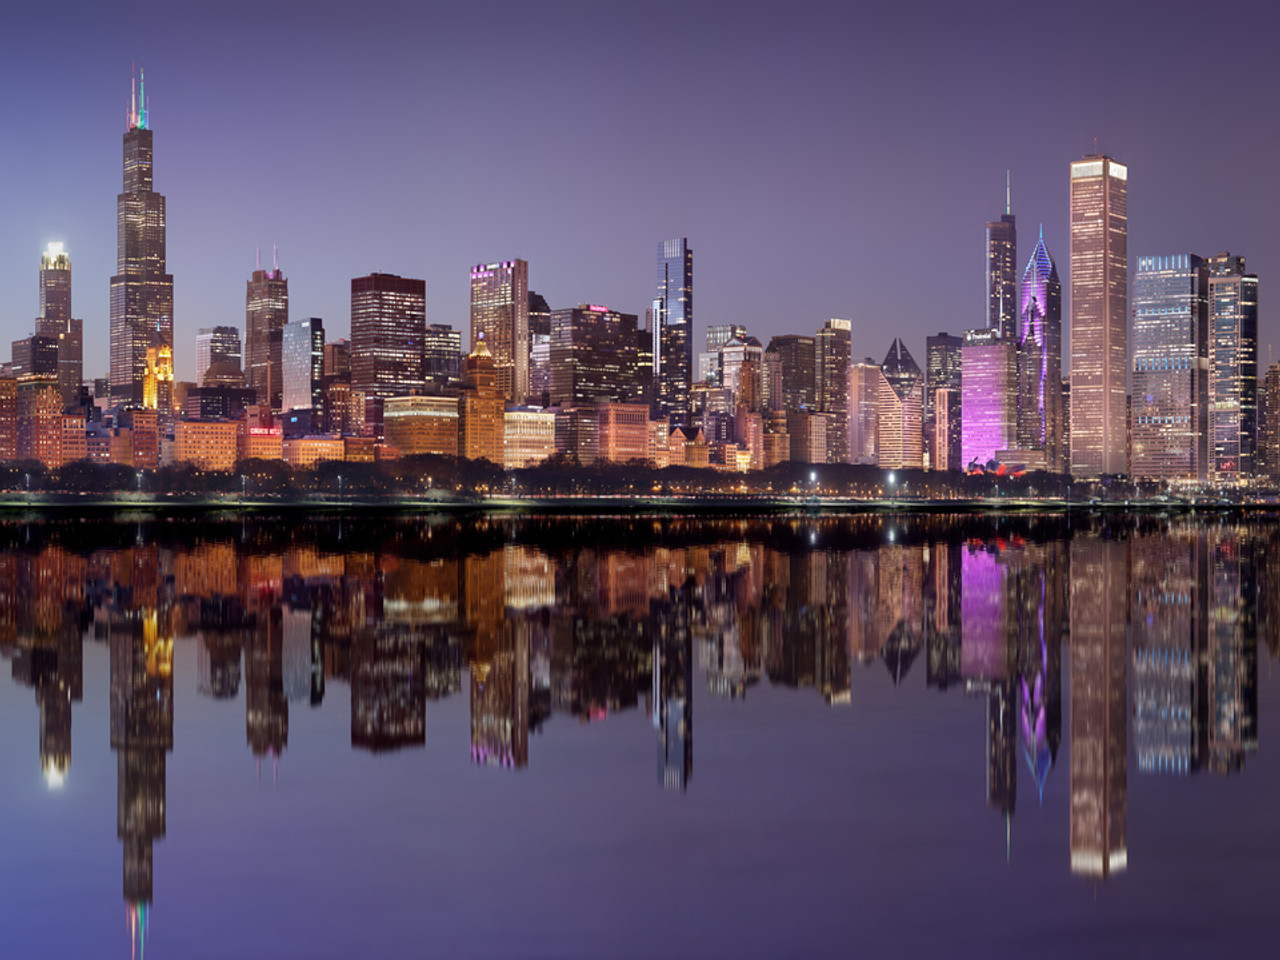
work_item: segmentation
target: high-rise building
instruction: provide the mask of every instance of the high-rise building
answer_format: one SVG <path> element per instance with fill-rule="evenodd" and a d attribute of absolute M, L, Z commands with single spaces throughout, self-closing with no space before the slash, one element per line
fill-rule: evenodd
<path fill-rule="evenodd" d="M 43 336 L 37 334 L 12 342 L 12 354 L 11 375 L 17 379 L 27 379 L 35 377 L 56 381 L 59 373 L 59 342 L 54 338 Z"/>
<path fill-rule="evenodd" d="M 921 468 L 923 464 L 922 404 L 923 378 L 920 369 L 901 340 L 895 338 L 881 366 L 881 381 L 878 388 L 877 403 L 877 461 L 880 467 L 890 469 Z"/>
<path fill-rule="evenodd" d="M 1209 344 L 1210 435 L 1213 476 L 1219 480 L 1237 480 L 1254 474 L 1257 436 L 1257 336 L 1258 278 L 1245 272 L 1245 258 L 1224 252 L 1208 258 Z"/>
<path fill-rule="evenodd" d="M 967 331 L 962 349 L 961 456 L 963 464 L 983 464 L 1015 447 L 1017 430 L 1017 358 L 1016 343 L 1001 337 L 996 327 Z"/>
<path fill-rule="evenodd" d="M 567 407 L 604 401 L 623 402 L 634 399 L 639 395 L 637 348 L 637 316 L 611 310 L 605 306 L 584 304 L 574 308 L 552 311 L 550 344 L 550 403 Z"/>
<path fill-rule="evenodd" d="M 234 363 L 238 369 L 243 370 L 243 360 L 239 328 L 232 326 L 216 326 L 209 328 L 202 328 L 198 331 L 196 339 L 196 354 L 197 386 L 202 387 L 210 385 L 207 381 L 208 372 L 215 363 Z"/>
<path fill-rule="evenodd" d="M 318 418 L 323 412 L 323 375 L 325 336 L 322 318 L 310 318 L 289 323 L 282 329 L 281 365 L 282 369 L 282 411 L 310 409 Z"/>
<path fill-rule="evenodd" d="M 71 264 L 62 243 L 51 243 L 42 256 L 40 273 L 39 316 L 36 321 L 36 334 L 55 339 L 58 343 L 58 381 L 64 409 L 78 406 L 81 385 L 83 381 L 83 320 L 72 317 L 71 302 Z"/>
<path fill-rule="evenodd" d="M 110 280 L 110 385 L 113 404 L 141 405 L 148 349 L 173 346 L 173 277 L 166 272 L 166 198 L 153 190 L 153 132 L 150 126 L 143 73 L 136 95 L 131 96 L 128 125 L 123 141 L 123 192 L 117 197 L 117 274 Z"/>
<path fill-rule="evenodd" d="M 344 378 L 350 379 L 351 371 L 351 363 L 350 340 L 340 339 L 327 342 L 325 346 L 323 374 L 325 378 Z"/>
<path fill-rule="evenodd" d="M 813 336 L 791 334 L 775 336 L 769 342 L 767 353 L 774 354 L 779 358 L 782 380 L 782 408 L 790 412 L 817 408 L 816 340 Z"/>
<path fill-rule="evenodd" d="M 851 320 L 832 318 L 815 335 L 816 385 L 818 410 L 831 416 L 828 431 L 828 462 L 837 463 L 849 462 L 848 439 L 849 366 L 851 361 Z"/>
<path fill-rule="evenodd" d="M 1207 269 L 1201 258 L 1192 254 L 1138 257 L 1134 285 L 1132 376 L 1132 439 L 1130 473 L 1137 479 L 1205 480 L 1208 461 L 1208 326 Z"/>
<path fill-rule="evenodd" d="M 504 396 L 497 384 L 497 366 L 488 349 L 486 340 L 482 336 L 464 362 L 464 392 L 459 400 L 458 455 L 468 459 L 486 459 L 501 466 L 505 461 L 504 445 L 505 437 Z"/>
<path fill-rule="evenodd" d="M 1270 364 L 1266 373 L 1263 405 L 1264 409 L 1264 439 L 1263 443 L 1265 475 L 1273 479 L 1280 479 L 1280 362 Z"/>
<path fill-rule="evenodd" d="M 959 389 L 944 387 L 935 392 L 934 418 L 932 424 L 933 436 L 929 446 L 931 455 L 930 465 L 932 469 L 944 471 L 962 469 L 964 464 L 961 458 L 962 420 L 961 393 Z"/>
<path fill-rule="evenodd" d="M 1042 229 L 1037 244 L 1023 274 L 1018 339 L 1018 368 L 1019 372 L 1017 446 L 1020 451 L 1043 451 L 1043 466 L 1052 473 L 1063 470 L 1061 382 L 1061 287 L 1055 263 L 1045 247 Z"/>
<path fill-rule="evenodd" d="M 986 223 L 987 259 L 986 275 L 988 299 L 987 327 L 998 329 L 1005 339 L 1015 339 L 1018 329 L 1017 298 L 1017 252 L 1016 219 L 1012 213 L 1007 178 L 1006 191 L 1006 210 L 999 220 Z"/>
<path fill-rule="evenodd" d="M 737 334 L 720 344 L 717 350 L 719 374 L 718 384 L 732 392 L 736 398 L 744 392 L 743 376 L 744 367 L 755 364 L 751 369 L 758 379 L 760 365 L 763 359 L 763 346 L 757 338 L 746 334 L 744 330 L 741 334 Z M 745 385 L 746 392 L 750 393 L 754 391 L 758 402 L 758 382 L 753 385 Z M 740 402 L 749 402 L 743 398 Z"/>
<path fill-rule="evenodd" d="M 426 327 L 424 358 L 426 381 L 443 387 L 459 377 L 461 368 L 461 331 L 455 329 L 450 325 L 432 323 Z"/>
<path fill-rule="evenodd" d="M 693 253 L 686 238 L 661 241 L 657 248 L 657 293 L 653 305 L 654 360 L 653 365 L 657 408 L 660 414 L 668 417 L 672 425 L 688 425 L 688 401 L 693 372 Z"/>
<path fill-rule="evenodd" d="M 961 387 L 961 350 L 964 340 L 962 336 L 953 336 L 943 331 L 935 336 L 926 337 L 926 355 L 924 416 L 927 423 L 934 418 L 933 394 L 939 389 L 950 389 L 958 393 Z"/>
<path fill-rule="evenodd" d="M 352 389 L 361 392 L 369 399 L 411 394 L 424 388 L 424 349 L 426 325 L 426 286 L 424 280 L 376 273 L 353 279 L 351 283 L 351 339 L 350 348 Z"/>
<path fill-rule="evenodd" d="M 849 408 L 848 413 L 849 439 L 849 462 L 856 464 L 873 465 L 878 464 L 878 409 L 880 385 L 883 380 L 880 367 L 867 357 L 864 361 L 850 364 Z"/>
<path fill-rule="evenodd" d="M 259 402 L 278 412 L 282 409 L 283 378 L 281 368 L 282 330 L 289 321 L 288 282 L 275 261 L 271 270 L 263 270 L 260 264 L 246 284 L 246 331 L 244 369 L 247 386 L 258 391 Z"/>
<path fill-rule="evenodd" d="M 517 259 L 473 266 L 470 273 L 471 297 L 471 346 L 473 350 L 482 338 L 494 360 L 498 388 L 509 403 L 522 404 L 529 391 L 529 309 L 528 262 Z"/>
<path fill-rule="evenodd" d="M 1091 155 L 1070 165 L 1071 352 L 1071 473 L 1080 477 L 1127 473 L 1127 425 L 1126 406 L 1128 297 L 1127 248 L 1127 167 L 1104 155 Z"/>

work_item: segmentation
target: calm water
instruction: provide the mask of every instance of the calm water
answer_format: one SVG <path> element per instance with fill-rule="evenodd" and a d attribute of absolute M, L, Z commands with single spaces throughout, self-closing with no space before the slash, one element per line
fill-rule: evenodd
<path fill-rule="evenodd" d="M 902 955 L 1196 956 L 1268 947 L 1280 844 L 1280 769 L 1266 723 L 1280 711 L 1280 524 L 1273 519 L 802 517 L 748 520 L 527 518 L 34 522 L 0 523 L 0 649 L 13 679 L 0 686 L 0 957 L 711 957 Z"/>

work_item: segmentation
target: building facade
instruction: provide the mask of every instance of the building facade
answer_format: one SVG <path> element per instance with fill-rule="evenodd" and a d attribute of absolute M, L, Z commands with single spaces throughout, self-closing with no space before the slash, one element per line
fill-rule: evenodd
<path fill-rule="evenodd" d="M 166 272 L 166 198 L 153 190 L 153 133 L 149 122 L 143 72 L 140 91 L 131 100 L 127 129 L 123 139 L 123 192 L 117 197 L 117 273 L 110 280 L 110 391 L 113 404 L 141 405 L 148 349 L 173 346 L 173 277 Z"/>
<path fill-rule="evenodd" d="M 1209 389 L 1211 393 L 1210 432 L 1212 447 L 1212 474 L 1218 481 L 1233 481 L 1252 476 L 1256 469 L 1257 413 L 1258 277 L 1246 273 L 1245 258 L 1223 252 L 1207 259 L 1209 314 Z"/>
<path fill-rule="evenodd" d="M 600 402 L 626 402 L 640 396 L 637 348 L 637 316 L 618 312 L 601 305 L 582 304 L 576 308 L 552 311 L 549 352 L 550 374 L 549 398 L 551 404 L 568 407 Z"/>
<path fill-rule="evenodd" d="M 1070 165 L 1071 399 L 1071 474 L 1086 477 L 1127 473 L 1127 329 L 1128 325 L 1127 216 L 1127 167 L 1104 155 L 1091 155 Z"/>
<path fill-rule="evenodd" d="M 196 356 L 197 386 L 202 387 L 210 385 L 207 380 L 209 370 L 216 363 L 232 363 L 243 372 L 243 359 L 240 334 L 239 329 L 233 326 L 216 326 L 199 329 L 196 339 Z"/>
<path fill-rule="evenodd" d="M 1017 246 L 1016 219 L 1012 212 L 1007 185 L 1006 210 L 999 220 L 986 223 L 986 242 L 987 246 L 986 271 L 988 305 L 987 310 L 987 327 L 998 329 L 1005 339 L 1013 339 L 1018 332 L 1017 263 Z"/>
<path fill-rule="evenodd" d="M 881 377 L 877 393 L 877 462 L 880 467 L 890 469 L 923 468 L 922 398 L 924 385 L 922 373 L 904 344 L 895 338 L 880 368 Z"/>
<path fill-rule="evenodd" d="M 658 411 L 674 425 L 688 425 L 688 397 L 693 378 L 694 315 L 693 310 L 693 253 L 686 237 L 659 242 L 657 249 L 657 291 L 653 306 L 653 376 Z"/>
<path fill-rule="evenodd" d="M 283 410 L 282 331 L 289 322 L 288 281 L 276 263 L 271 270 L 256 269 L 246 284 L 246 329 L 244 364 L 246 384 L 258 393 L 259 402 L 278 412 Z"/>
<path fill-rule="evenodd" d="M 42 256 L 40 272 L 40 314 L 36 321 L 36 334 L 56 340 L 58 357 L 58 381 L 64 409 L 78 407 L 83 375 L 83 320 L 72 317 L 71 300 L 71 263 L 62 243 L 50 243 Z"/>
<path fill-rule="evenodd" d="M 508 403 L 522 404 L 529 392 L 529 309 L 528 262 L 517 259 L 473 266 L 470 272 L 471 305 L 470 309 L 471 349 L 483 338 L 494 362 L 497 386 Z"/>
<path fill-rule="evenodd" d="M 1193 254 L 1138 257 L 1134 283 L 1132 378 L 1132 428 L 1131 475 L 1139 479 L 1206 480 L 1208 463 L 1208 326 L 1207 267 L 1201 258 Z"/>
<path fill-rule="evenodd" d="M 965 466 L 975 463 L 982 465 L 998 457 L 998 452 L 1014 448 L 1016 444 L 1017 412 L 1017 352 L 1015 343 L 1000 336 L 997 328 L 967 331 L 962 349 L 961 422 L 961 458 Z"/>
<path fill-rule="evenodd" d="M 848 439 L 849 368 L 851 361 L 851 320 L 832 318 L 815 335 L 816 385 L 818 410 L 830 416 L 827 445 L 828 462 L 843 463 L 849 460 Z"/>
<path fill-rule="evenodd" d="M 310 318 L 286 324 L 282 330 L 281 361 L 282 391 L 281 410 L 311 410 L 318 418 L 323 412 L 323 375 L 325 336 L 323 321 L 319 318 Z"/>
<path fill-rule="evenodd" d="M 424 384 L 424 349 L 426 325 L 426 285 L 424 280 L 375 273 L 351 280 L 351 327 L 350 354 L 352 390 L 361 392 L 368 399 L 405 395 L 423 390 Z"/>
<path fill-rule="evenodd" d="M 1045 468 L 1054 473 L 1063 471 L 1061 369 L 1061 287 L 1055 263 L 1045 247 L 1042 233 L 1023 274 L 1018 333 L 1018 399 L 1017 446 L 1020 451 L 1042 451 Z"/>

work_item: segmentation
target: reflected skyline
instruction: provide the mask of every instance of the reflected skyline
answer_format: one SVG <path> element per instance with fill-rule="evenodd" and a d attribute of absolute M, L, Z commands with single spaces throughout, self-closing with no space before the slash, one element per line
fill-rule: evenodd
<path fill-rule="evenodd" d="M 956 797 L 1003 816 L 1008 845 L 1022 805 L 1041 806 L 1068 733 L 1069 822 L 1063 825 L 1063 865 L 1082 877 L 1114 878 L 1128 867 L 1129 787 L 1133 776 L 1239 775 L 1259 746 L 1258 641 L 1276 658 L 1277 627 L 1269 618 L 1280 525 L 1266 517 L 1247 524 L 1152 517 L 1107 519 L 898 517 L 868 516 L 729 520 L 476 517 L 453 520 L 308 521 L 291 528 L 266 519 L 198 523 L 185 535 L 161 523 L 116 523 L 90 535 L 70 524 L 0 524 L 0 647 L 17 685 L 32 689 L 40 716 L 36 769 L 53 790 L 73 775 L 70 730 L 84 691 L 84 644 L 101 644 L 109 654 L 110 748 L 117 758 L 117 836 L 122 846 L 123 893 L 133 936 L 145 938 L 154 897 L 155 860 L 167 831 L 167 774 L 176 713 L 191 696 L 207 699 L 230 724 L 244 698 L 245 753 L 260 771 L 287 778 L 291 714 L 350 702 L 350 749 L 408 761 L 427 743 L 433 705 L 467 694 L 472 764 L 514 772 L 539 764 L 537 738 L 559 736 L 564 719 L 591 725 L 634 710 L 649 719 L 655 739 L 658 793 L 694 792 L 694 720 L 702 697 L 749 714 L 761 686 L 787 691 L 839 716 L 869 683 L 895 689 L 908 684 L 972 702 L 968 752 L 984 778 L 985 796 Z M 195 689 L 174 689 L 174 648 L 194 644 Z"/>

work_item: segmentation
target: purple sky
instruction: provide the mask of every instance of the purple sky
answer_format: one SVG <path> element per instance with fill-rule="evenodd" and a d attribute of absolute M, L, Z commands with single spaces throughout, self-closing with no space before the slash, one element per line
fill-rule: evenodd
<path fill-rule="evenodd" d="M 332 338 L 349 331 L 349 278 L 378 270 L 427 279 L 429 320 L 467 328 L 469 264 L 517 256 L 530 261 L 530 284 L 556 307 L 591 301 L 642 314 L 653 292 L 656 242 L 687 235 L 695 252 L 695 315 L 700 324 L 741 321 L 757 336 L 814 331 L 829 315 L 853 318 L 854 355 L 881 357 L 898 334 L 922 363 L 925 334 L 983 325 L 983 224 L 1003 211 L 1005 168 L 1011 169 L 1022 262 L 1031 254 L 1039 222 L 1067 287 L 1067 163 L 1098 146 L 1130 165 L 1130 254 L 1241 252 L 1262 279 L 1261 362 L 1277 335 L 1268 311 L 1270 266 L 1280 254 L 1280 192 L 1272 172 L 1280 135 L 1267 110 L 1276 82 L 1267 54 L 1250 38 L 1273 33 L 1280 15 L 1264 4 L 1235 4 L 1216 13 L 1196 3 L 953 4 L 541 3 L 435 4 L 218 2 L 214 5 L 71 3 L 6 11 L 0 38 L 0 98 L 9 127 L 0 162 L 0 339 L 26 336 L 34 325 L 39 255 L 47 241 L 65 241 L 74 265 L 74 312 L 86 320 L 85 375 L 106 373 L 108 282 L 115 265 L 115 214 L 131 59 L 145 59 L 156 148 L 156 187 L 168 196 L 169 264 L 175 279 L 177 375 L 194 377 L 194 331 L 203 325 L 243 323 L 244 286 L 258 248 L 278 244 L 296 318 L 321 315 Z"/>

